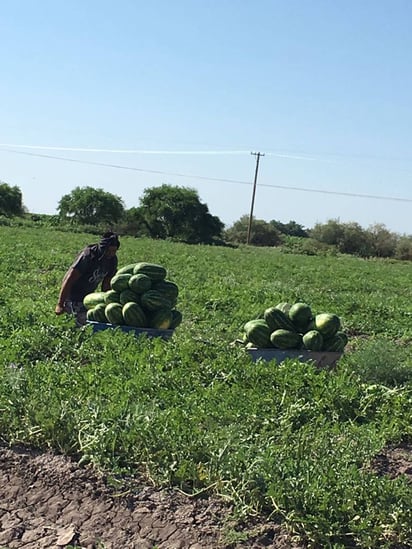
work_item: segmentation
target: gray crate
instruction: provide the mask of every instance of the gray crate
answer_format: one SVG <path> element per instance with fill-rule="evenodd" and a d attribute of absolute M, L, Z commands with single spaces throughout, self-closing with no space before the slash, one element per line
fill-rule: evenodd
<path fill-rule="evenodd" d="M 254 362 L 260 359 L 267 361 L 275 360 L 278 364 L 287 359 L 297 359 L 301 362 L 314 362 L 319 367 L 334 367 L 342 356 L 344 353 L 336 352 L 293 350 L 263 349 L 250 348 L 247 351 Z"/>

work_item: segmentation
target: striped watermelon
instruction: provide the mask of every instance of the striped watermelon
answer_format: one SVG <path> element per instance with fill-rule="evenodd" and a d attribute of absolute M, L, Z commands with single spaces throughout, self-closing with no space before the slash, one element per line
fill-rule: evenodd
<path fill-rule="evenodd" d="M 97 305 L 105 302 L 106 293 L 104 292 L 93 292 L 86 295 L 83 300 L 83 304 L 87 310 L 94 308 Z"/>
<path fill-rule="evenodd" d="M 119 269 L 118 269 L 116 274 L 133 274 L 133 271 L 136 265 L 136 263 L 132 263 L 124 266 Z"/>
<path fill-rule="evenodd" d="M 173 318 L 172 311 L 169 309 L 160 309 L 155 311 L 150 315 L 149 322 L 151 328 L 160 329 L 169 329 L 171 325 Z"/>
<path fill-rule="evenodd" d="M 135 302 L 128 302 L 123 305 L 122 312 L 123 318 L 126 325 L 138 327 L 147 327 L 147 319 L 145 314 L 141 307 Z"/>
<path fill-rule="evenodd" d="M 151 278 L 146 275 L 147 274 L 139 273 L 131 276 L 128 282 L 129 288 L 135 292 L 139 294 L 149 290 L 152 286 L 152 282 Z"/>
<path fill-rule="evenodd" d="M 167 308 L 171 309 L 171 304 L 169 300 L 162 294 L 156 290 L 149 290 L 141 295 L 141 304 L 143 308 L 149 311 L 154 311 L 158 309 L 163 309 Z"/>
<path fill-rule="evenodd" d="M 302 338 L 303 343 L 303 347 L 308 350 L 315 351 L 319 351 L 323 349 L 323 344 L 324 342 L 322 334 L 316 330 L 310 330 L 304 334 Z"/>
<path fill-rule="evenodd" d="M 159 281 L 165 279 L 167 274 L 166 268 L 160 265 L 146 262 L 139 262 L 134 266 L 133 274 L 137 274 L 141 273 L 146 275 L 154 281 Z"/>
<path fill-rule="evenodd" d="M 108 290 L 105 294 L 105 303 L 107 304 L 115 302 L 120 302 L 120 293 L 115 291 L 116 290 Z"/>
<path fill-rule="evenodd" d="M 280 349 L 297 349 L 301 347 L 302 341 L 302 337 L 298 332 L 283 329 L 279 329 L 274 331 L 270 335 L 270 340 L 273 346 Z"/>
<path fill-rule="evenodd" d="M 171 311 L 172 315 L 172 320 L 169 328 L 171 329 L 175 329 L 177 327 L 182 323 L 183 317 L 182 313 L 179 311 L 175 309 L 174 309 Z"/>
<path fill-rule="evenodd" d="M 123 306 L 119 303 L 110 303 L 106 305 L 105 310 L 105 314 L 107 319 L 109 323 L 117 325 L 122 325 L 124 324 L 124 320 L 123 316 L 122 311 Z"/>
<path fill-rule="evenodd" d="M 119 300 L 120 304 L 124 305 L 125 304 L 129 302 L 134 302 L 139 303 L 139 295 L 130 289 L 128 288 L 120 292 Z"/>
<path fill-rule="evenodd" d="M 268 307 L 264 312 L 264 318 L 272 332 L 277 329 L 284 329 L 292 331 L 296 331 L 293 323 L 286 314 L 276 307 Z"/>
<path fill-rule="evenodd" d="M 246 334 L 248 341 L 254 344 L 260 348 L 267 348 L 272 346 L 270 340 L 270 332 L 271 332 L 269 327 L 264 319 L 255 319 L 247 322 L 244 326 L 244 331 Z"/>
<path fill-rule="evenodd" d="M 128 288 L 128 282 L 132 275 L 130 274 L 124 273 L 126 274 L 117 274 L 112 278 L 111 283 L 111 289 L 112 289 L 120 293 L 122 291 Z"/>

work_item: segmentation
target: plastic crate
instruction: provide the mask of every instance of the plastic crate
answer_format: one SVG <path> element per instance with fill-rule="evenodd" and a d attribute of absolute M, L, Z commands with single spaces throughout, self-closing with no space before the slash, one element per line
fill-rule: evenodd
<path fill-rule="evenodd" d="M 162 329 L 140 328 L 131 326 L 123 325 L 118 325 L 107 323 L 102 323 L 94 321 L 87 321 L 86 325 L 90 325 L 93 329 L 93 332 L 96 332 L 108 329 L 118 329 L 124 332 L 129 333 L 133 333 L 136 337 L 142 334 L 146 334 L 149 338 L 160 337 L 166 340 L 171 338 L 174 332 L 174 329 Z"/>
<path fill-rule="evenodd" d="M 260 348 L 249 348 L 247 351 L 254 362 L 260 359 L 267 361 L 275 360 L 278 364 L 289 358 L 297 359 L 301 362 L 314 362 L 319 367 L 327 367 L 331 368 L 335 366 L 344 353 L 338 352 L 312 351 L 298 350 L 258 349 Z"/>

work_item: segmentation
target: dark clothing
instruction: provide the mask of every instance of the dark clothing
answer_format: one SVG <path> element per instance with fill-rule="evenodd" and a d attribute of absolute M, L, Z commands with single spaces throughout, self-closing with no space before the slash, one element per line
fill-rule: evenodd
<path fill-rule="evenodd" d="M 77 270 L 81 273 L 81 277 L 72 285 L 70 296 L 70 300 L 74 302 L 82 302 L 85 295 L 94 292 L 98 286 L 106 276 L 112 277 L 117 272 L 118 259 L 116 255 L 112 257 L 108 258 L 104 255 L 104 252 L 99 245 L 90 245 L 85 248 L 78 256 L 71 267 Z"/>

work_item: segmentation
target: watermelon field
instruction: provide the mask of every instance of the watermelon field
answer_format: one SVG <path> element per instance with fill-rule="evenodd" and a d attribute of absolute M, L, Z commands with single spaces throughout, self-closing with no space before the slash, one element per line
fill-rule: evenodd
<path fill-rule="evenodd" d="M 138 261 L 160 264 L 180 290 L 176 306 L 184 318 L 169 341 L 113 330 L 76 329 L 72 318 L 53 314 L 63 275 L 78 251 L 98 238 L 90 234 L 62 232 L 52 228 L 0 227 L 0 438 L 3 443 L 59 452 L 118 479 L 141 475 L 157 486 L 176 487 L 185 494 L 219 497 L 232 504 L 235 518 L 256 516 L 282 524 L 290 536 L 309 547 L 399 548 L 412 546 L 412 493 L 409 474 L 386 475 L 376 468 L 376 459 L 391 449 L 406 447 L 412 442 L 412 263 L 334 255 L 295 255 L 273 248 L 191 246 L 173 242 L 123 237 L 118 254 L 119 267 Z M 338 314 L 349 340 L 336 369 L 319 368 L 290 358 L 282 363 L 253 361 L 243 346 L 232 343 L 242 337 L 244 323 L 261 315 L 263 310 L 280 302 L 306 302 L 314 312 Z"/>

